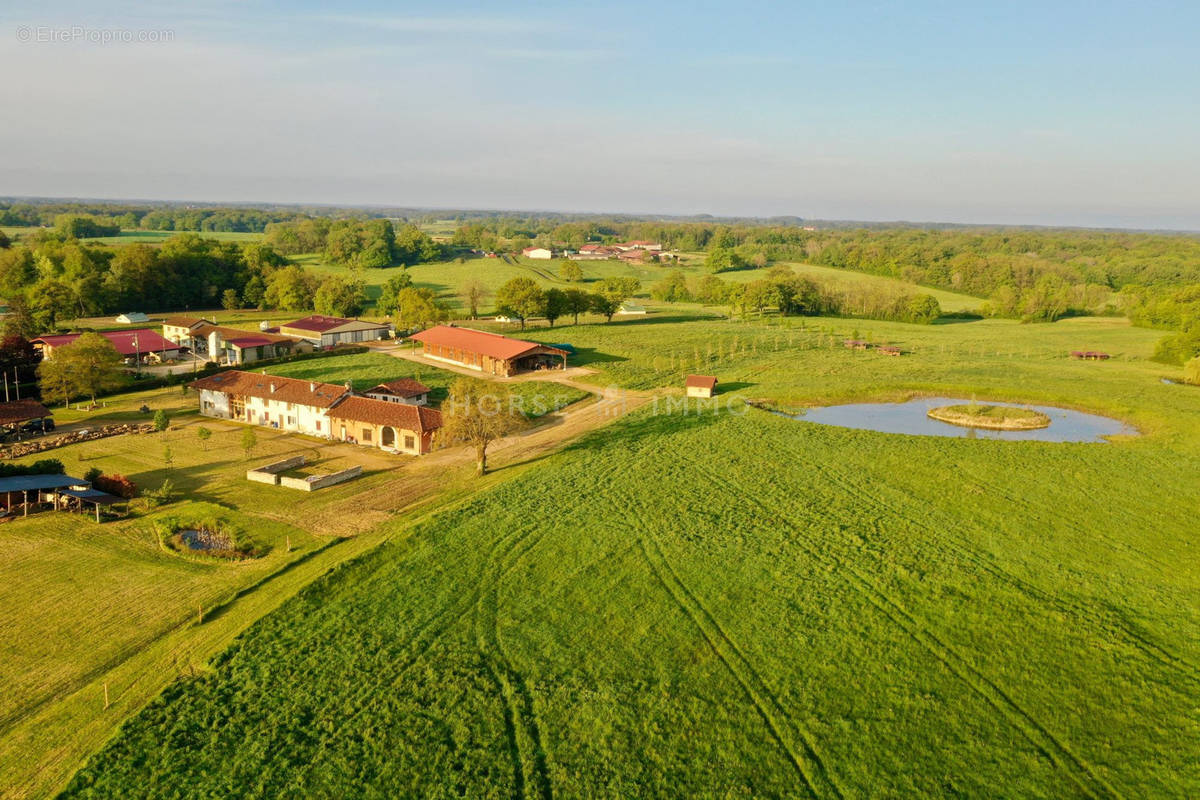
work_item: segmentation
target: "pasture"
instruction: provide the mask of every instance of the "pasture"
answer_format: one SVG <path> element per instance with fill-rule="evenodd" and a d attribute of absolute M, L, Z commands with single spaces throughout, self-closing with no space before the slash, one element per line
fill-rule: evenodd
<path fill-rule="evenodd" d="M 249 795 L 675 796 L 680 795 L 868 796 L 928 794 L 1050 796 L 1181 796 L 1200 786 L 1194 697 L 1200 689 L 1200 572 L 1195 565 L 1195 508 L 1200 499 L 1200 391 L 1159 382 L 1168 369 L 1146 361 L 1157 335 L 1112 319 L 1078 319 L 1043 327 L 993 321 L 927 326 L 836 320 L 742 322 L 652 315 L 644 320 L 545 332 L 580 345 L 599 382 L 638 388 L 673 384 L 697 356 L 722 380 L 730 410 L 657 414 L 653 405 L 420 524 L 388 520 L 392 541 L 319 581 L 247 631 L 203 674 L 180 680 L 136 718 L 75 777 L 66 796 Z M 1108 444 L 1063 444 L 907 437 L 820 426 L 742 407 L 741 397 L 798 405 L 846 397 L 888 397 L 925 391 L 1051 402 L 1115 414 L 1137 424 L 1145 435 Z M 865 338 L 902 344 L 908 355 L 896 358 L 841 347 L 851 325 Z M 1065 354 L 1082 339 L 1117 354 L 1104 364 L 1072 362 Z"/>
<path fill-rule="evenodd" d="M 1099 329 L 1089 333 L 1127 341 L 1112 369 L 1076 379 L 1067 363 L 1053 365 L 1065 377 L 1040 390 L 1079 405 L 1125 405 L 1150 434 L 1113 444 L 1077 445 L 933 439 L 828 428 L 752 410 L 656 415 L 648 408 L 457 508 L 405 529 L 406 534 L 312 586 L 247 632 L 204 675 L 180 681 L 129 724 L 73 781 L 66 796 L 253 795 L 677 796 L 681 794 L 838 797 L 929 794 L 1048 796 L 1180 796 L 1197 787 L 1195 695 L 1200 688 L 1200 574 L 1192 557 L 1200 464 L 1200 392 L 1160 384 L 1140 362 L 1140 331 Z M 812 399 L 868 374 L 880 393 L 908 391 L 922 371 L 927 386 L 940 376 L 936 358 L 919 371 L 920 354 L 857 365 L 831 350 L 795 348 L 772 367 L 760 353 L 755 393 Z M 1047 368 L 982 353 L 992 391 L 1018 395 Z M 920 330 L 966 332 L 970 325 Z"/>

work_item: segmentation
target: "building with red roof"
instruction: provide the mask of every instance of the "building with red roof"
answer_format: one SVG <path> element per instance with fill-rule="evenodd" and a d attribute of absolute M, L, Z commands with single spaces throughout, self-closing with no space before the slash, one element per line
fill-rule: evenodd
<path fill-rule="evenodd" d="M 189 383 L 199 393 L 201 415 L 259 425 L 275 429 L 376 447 L 391 452 L 418 455 L 431 452 L 434 432 L 442 426 L 441 412 L 427 407 L 386 401 L 355 395 L 348 385 L 339 385 L 230 369 Z"/>
<path fill-rule="evenodd" d="M 489 374 L 506 377 L 518 372 L 554 368 L 565 369 L 568 352 L 560 348 L 512 338 L 499 334 L 473 329 L 442 325 L 414 334 L 409 338 L 422 344 L 424 355 L 431 359 L 450 363 Z"/>
<path fill-rule="evenodd" d="M 365 392 L 367 397 L 387 402 L 421 405 L 427 404 L 430 388 L 417 381 L 408 377 L 379 384 Z"/>
<path fill-rule="evenodd" d="M 685 380 L 686 393 L 688 397 L 709 398 L 715 396 L 718 379 L 714 376 L 688 375 Z"/>
<path fill-rule="evenodd" d="M 387 323 L 370 322 L 362 320 L 333 317 L 318 314 L 280 325 L 279 334 L 305 339 L 320 347 L 330 347 L 340 344 L 350 344 L 383 339 L 389 335 L 390 328 Z"/>
<path fill-rule="evenodd" d="M 166 339 L 157 332 L 150 329 L 135 329 L 119 331 L 102 331 L 98 333 L 111 342 L 116 350 L 123 358 L 144 361 L 164 361 L 176 358 L 181 354 L 179 345 Z M 83 334 L 78 333 L 45 335 L 31 340 L 32 344 L 45 360 L 52 359 L 57 348 L 73 343 Z"/>

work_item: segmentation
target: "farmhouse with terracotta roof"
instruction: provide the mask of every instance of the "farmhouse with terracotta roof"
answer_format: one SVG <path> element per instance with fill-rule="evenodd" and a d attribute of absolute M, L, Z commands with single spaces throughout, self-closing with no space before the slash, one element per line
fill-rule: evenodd
<path fill-rule="evenodd" d="M 427 405 L 429 388 L 415 379 L 403 378 L 396 380 L 382 383 L 365 392 L 367 397 L 381 401 L 414 405 Z"/>
<path fill-rule="evenodd" d="M 230 370 L 194 381 L 189 385 L 198 391 L 201 415 L 259 425 L 275 429 L 376 447 L 391 452 L 419 455 L 431 451 L 433 434 L 442 424 L 440 412 L 434 409 L 358 396 L 347 386 L 234 370 Z"/>
<path fill-rule="evenodd" d="M 567 351 L 557 347 L 516 339 L 485 331 L 442 325 L 414 334 L 409 338 L 423 345 L 423 355 L 431 359 L 450 363 L 486 373 L 505 377 L 524 371 L 566 367 Z"/>
<path fill-rule="evenodd" d="M 383 339 L 389 335 L 390 329 L 386 323 L 379 323 L 320 315 L 312 315 L 302 319 L 280 325 L 279 334 L 305 339 L 320 347 L 330 347 L 340 344 L 350 344 Z"/>

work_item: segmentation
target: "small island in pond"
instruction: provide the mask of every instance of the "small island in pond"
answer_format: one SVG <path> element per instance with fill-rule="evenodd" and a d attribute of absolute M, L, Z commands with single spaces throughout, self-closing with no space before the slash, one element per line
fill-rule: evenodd
<path fill-rule="evenodd" d="M 968 427 L 1010 431 L 1039 429 L 1048 427 L 1052 421 L 1047 415 L 1031 409 L 1007 406 L 967 404 L 938 407 L 929 411 L 928 416 L 933 419 L 951 424 Z"/>

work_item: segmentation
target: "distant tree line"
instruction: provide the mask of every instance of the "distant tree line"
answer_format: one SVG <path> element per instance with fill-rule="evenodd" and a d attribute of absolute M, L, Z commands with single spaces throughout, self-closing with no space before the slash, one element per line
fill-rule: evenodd
<path fill-rule="evenodd" d="M 448 251 L 414 225 L 404 224 L 397 230 L 388 219 L 351 220 L 332 220 L 324 218 L 312 218 L 292 222 L 274 223 L 266 227 L 265 242 L 282 254 L 321 253 L 328 262 L 359 268 L 378 268 L 399 265 L 409 265 L 441 260 L 447 257 Z"/>
<path fill-rule="evenodd" d="M 833 315 L 926 324 L 941 316 L 940 304 L 932 295 L 907 292 L 874 285 L 843 282 L 818 282 L 799 275 L 786 265 L 775 265 L 763 279 L 746 282 L 727 282 L 712 274 L 689 281 L 681 270 L 672 271 L 650 289 L 654 299 L 670 302 L 689 301 L 729 307 L 731 313 L 745 317 L 768 310 L 776 310 L 785 315 Z"/>

